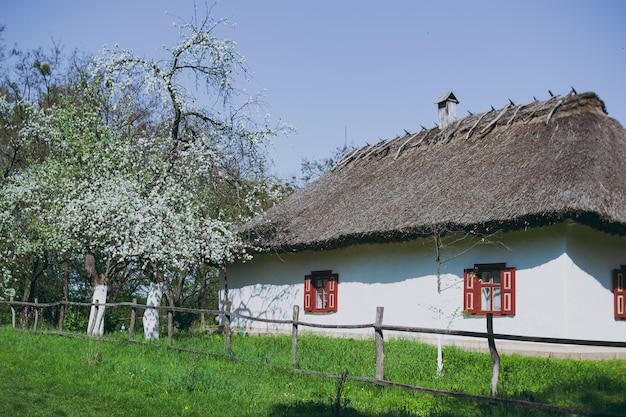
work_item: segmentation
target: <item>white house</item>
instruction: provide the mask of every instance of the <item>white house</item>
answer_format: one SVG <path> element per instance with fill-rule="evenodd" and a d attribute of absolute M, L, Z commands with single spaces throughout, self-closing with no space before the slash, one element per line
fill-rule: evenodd
<path fill-rule="evenodd" d="M 493 313 L 496 333 L 559 338 L 626 341 L 626 321 L 624 279 L 626 268 L 626 130 L 606 113 L 604 104 L 594 93 L 572 94 L 507 107 L 455 120 L 456 97 L 451 92 L 441 97 L 454 101 L 450 107 L 437 103 L 448 123 L 358 149 L 344 156 L 331 171 L 247 224 L 242 232 L 248 244 L 258 249 L 252 261 L 228 266 L 228 298 L 235 313 L 274 319 L 291 319 L 294 304 L 301 306 L 301 321 L 329 324 L 361 324 L 374 322 L 376 306 L 384 306 L 384 324 L 485 332 L 485 314 Z M 619 350 L 498 342 L 505 348 L 549 352 L 556 355 L 605 353 Z M 448 342 L 481 349 L 487 342 L 449 337 Z M 235 325 L 275 330 L 288 327 L 241 320 Z"/>

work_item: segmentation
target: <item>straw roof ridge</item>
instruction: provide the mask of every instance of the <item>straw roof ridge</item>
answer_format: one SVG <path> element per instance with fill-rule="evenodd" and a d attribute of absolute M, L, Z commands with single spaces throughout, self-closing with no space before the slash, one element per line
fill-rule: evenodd
<path fill-rule="evenodd" d="M 430 129 L 422 128 L 420 132 L 412 133 L 405 130 L 405 135 L 388 140 L 383 140 L 374 145 L 368 145 L 348 153 L 336 163 L 332 170 L 338 169 L 354 161 L 365 159 L 370 156 L 387 156 L 390 150 L 396 148 L 401 142 L 402 146 L 397 150 L 401 153 L 404 149 L 418 146 L 445 143 L 455 134 L 464 133 L 467 140 L 477 137 L 482 138 L 497 126 L 508 126 L 515 122 L 523 121 L 527 122 L 537 118 L 548 124 L 555 112 L 564 104 L 570 109 L 584 104 L 584 98 L 599 100 L 603 112 L 607 114 L 605 104 L 593 93 L 575 94 L 571 92 L 562 98 L 556 95 L 545 101 L 534 100 L 533 102 L 521 105 L 515 105 L 511 102 L 499 110 L 494 109 L 480 114 L 472 114 L 455 122 L 442 131 L 437 127 Z M 406 142 L 402 143 L 405 138 Z"/>
<path fill-rule="evenodd" d="M 240 230 L 245 242 L 258 248 L 281 250 L 327 249 L 361 243 L 404 241 L 438 233 L 472 233 L 478 236 L 500 230 L 516 230 L 562 222 L 570 219 L 610 233 L 626 235 L 626 130 L 616 121 L 608 117 L 604 104 L 595 93 L 571 93 L 563 97 L 554 96 L 547 100 L 518 105 L 511 102 L 502 108 L 467 116 L 441 130 L 437 127 L 403 135 L 350 151 L 327 173 L 256 218 Z"/>

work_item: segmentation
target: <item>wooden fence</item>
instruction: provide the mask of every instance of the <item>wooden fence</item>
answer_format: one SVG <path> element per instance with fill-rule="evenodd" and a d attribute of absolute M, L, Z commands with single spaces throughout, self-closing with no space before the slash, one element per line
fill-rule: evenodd
<path fill-rule="evenodd" d="M 138 304 L 136 298 L 131 302 L 124 302 L 100 304 L 60 301 L 48 303 L 39 303 L 35 297 L 34 302 L 0 301 L 0 305 L 9 305 L 11 309 L 12 327 L 16 326 L 16 307 L 29 307 L 33 309 L 34 315 L 33 330 L 38 331 L 39 319 L 43 308 L 60 308 L 58 330 L 63 333 L 64 312 L 67 306 L 95 307 L 96 311 L 101 307 L 130 307 L 131 311 L 128 333 L 129 341 L 133 341 L 137 318 L 137 310 L 154 309 L 167 312 L 167 344 L 169 348 L 186 351 L 190 350 L 172 346 L 173 326 L 173 317 L 175 313 L 189 313 L 201 315 L 203 322 L 205 316 L 224 316 L 225 356 L 235 358 L 232 354 L 232 336 L 233 330 L 231 325 L 233 318 L 257 322 L 290 326 L 292 339 L 291 350 L 291 365 L 293 370 L 299 373 L 334 378 L 342 380 L 348 379 L 359 382 L 373 383 L 381 386 L 394 387 L 406 390 L 469 400 L 475 400 L 498 404 L 505 404 L 583 416 L 596 416 L 619 417 L 618 415 L 547 404 L 498 397 L 497 392 L 500 364 L 500 357 L 495 344 L 495 340 L 503 340 L 550 344 L 626 348 L 626 342 L 537 337 L 493 333 L 493 314 L 486 314 L 486 332 L 482 332 L 389 325 L 383 324 L 384 307 L 376 307 L 375 321 L 371 323 L 352 325 L 329 325 L 300 321 L 298 305 L 293 306 L 293 318 L 289 320 L 268 319 L 243 315 L 231 311 L 230 303 L 226 302 L 226 310 L 195 309 L 170 306 L 149 306 Z M 487 339 L 492 361 L 492 373 L 489 396 L 478 395 L 432 389 L 404 384 L 385 380 L 384 331 L 423 334 L 433 334 Z M 375 344 L 375 378 L 362 377 L 311 371 L 298 369 L 298 332 L 301 327 L 340 330 L 373 329 Z"/>

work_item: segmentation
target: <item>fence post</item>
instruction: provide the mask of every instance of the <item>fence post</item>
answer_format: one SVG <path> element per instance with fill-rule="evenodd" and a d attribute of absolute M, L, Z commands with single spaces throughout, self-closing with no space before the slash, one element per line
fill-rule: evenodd
<path fill-rule="evenodd" d="M 384 380 L 384 342 L 383 333 L 381 328 L 383 319 L 384 307 L 378 306 L 376 310 L 376 320 L 374 328 L 375 330 L 376 363 L 376 380 Z"/>
<path fill-rule="evenodd" d="M 226 301 L 225 326 L 225 354 L 229 356 L 231 355 L 231 319 L 230 314 L 231 308 L 231 304 L 229 300 Z"/>
<path fill-rule="evenodd" d="M 172 310 L 168 308 L 167 314 L 168 326 L 168 347 L 171 347 L 172 345 L 173 323 L 173 312 Z M 169 308 L 173 306 L 173 301 L 171 297 L 170 298 L 170 304 Z"/>
<path fill-rule="evenodd" d="M 15 308 L 12 303 L 11 305 L 10 303 L 11 308 L 12 322 L 12 327 L 15 328 L 16 326 L 16 313 Z M 14 298 L 12 295 L 10 298 L 11 303 L 12 301 L 13 303 Z"/>
<path fill-rule="evenodd" d="M 94 309 L 94 313 L 92 322 L 88 324 L 88 334 L 89 336 L 93 336 L 94 332 L 96 329 L 97 320 L 99 308 L 99 300 L 95 299 L 93 305 Z"/>
<path fill-rule="evenodd" d="M 298 330 L 299 310 L 299 306 L 294 304 L 293 308 L 293 312 L 292 335 L 292 356 L 291 360 L 293 369 L 296 369 L 297 365 L 297 342 Z"/>
<path fill-rule="evenodd" d="M 36 331 L 37 331 L 39 315 L 39 310 L 36 305 L 34 309 L 34 326 L 33 330 Z M 37 304 L 38 304 L 38 299 L 36 296 L 34 299 L 34 303 Z"/>
<path fill-rule="evenodd" d="M 133 341 L 134 339 L 134 332 L 136 317 L 136 308 L 137 298 L 133 298 L 132 301 L 131 310 L 131 314 L 129 328 L 129 341 Z"/>
<path fill-rule="evenodd" d="M 489 349 L 491 354 L 492 362 L 492 373 L 490 389 L 490 394 L 493 398 L 497 396 L 497 390 L 499 375 L 500 362 L 500 358 L 495 345 L 495 340 L 493 336 L 493 313 L 487 313 L 487 325 L 488 341 Z"/>
<path fill-rule="evenodd" d="M 58 328 L 59 332 L 62 332 L 64 327 L 64 320 L 65 304 L 67 300 L 63 299 L 60 304 L 59 319 Z"/>

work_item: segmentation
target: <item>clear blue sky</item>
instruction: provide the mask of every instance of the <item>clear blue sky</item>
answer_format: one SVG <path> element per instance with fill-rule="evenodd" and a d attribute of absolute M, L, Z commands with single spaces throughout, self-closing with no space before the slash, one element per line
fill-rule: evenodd
<path fill-rule="evenodd" d="M 504 107 L 510 99 L 519 104 L 549 97 L 548 90 L 561 95 L 568 94 L 572 85 L 578 92 L 595 91 L 605 102 L 609 115 L 626 125 L 626 1 L 617 0 L 427 1 L 251 0 L 218 0 L 210 4 L 214 18 L 227 18 L 237 26 L 219 29 L 218 36 L 236 41 L 254 75 L 249 91 L 267 89 L 268 113 L 295 126 L 297 133 L 277 140 L 273 155 L 276 173 L 282 176 L 298 175 L 302 157 L 313 159 L 326 157 L 347 138 L 348 144 L 359 146 L 420 129 L 420 125 L 432 128 L 437 119 L 435 100 L 441 93 L 452 90 L 460 101 L 458 116 Z M 6 25 L 5 44 L 26 49 L 40 46 L 49 47 L 53 38 L 71 50 L 77 47 L 95 54 L 105 45 L 119 45 L 146 57 L 157 57 L 162 45 L 175 43 L 179 31 L 171 24 L 177 16 L 187 21 L 193 15 L 193 0 L 38 0 L 20 1 L 0 0 L 0 23 Z M 198 2 L 197 8 L 203 13 L 207 5 Z"/>

